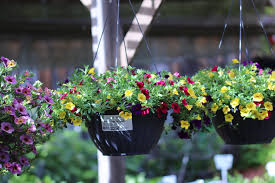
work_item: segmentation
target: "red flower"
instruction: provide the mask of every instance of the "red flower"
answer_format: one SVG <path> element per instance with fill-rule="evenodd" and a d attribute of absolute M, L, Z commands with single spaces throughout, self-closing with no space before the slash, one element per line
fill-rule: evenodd
<path fill-rule="evenodd" d="M 185 107 L 186 106 L 188 105 L 185 98 L 184 100 L 183 98 L 182 103 Z"/>
<path fill-rule="evenodd" d="M 144 85 L 144 83 L 142 82 L 138 82 L 137 80 L 136 84 L 137 82 L 137 86 L 139 89 L 143 89 Z"/>
<path fill-rule="evenodd" d="M 147 80 L 149 78 L 151 78 L 151 74 L 147 74 L 146 72 L 146 76 Z"/>
<path fill-rule="evenodd" d="M 159 118 L 163 117 L 162 116 L 161 109 L 159 107 L 156 112 L 157 112 L 158 119 Z"/>
<path fill-rule="evenodd" d="M 81 80 L 79 84 L 80 85 L 82 85 L 83 84 L 83 80 Z"/>
<path fill-rule="evenodd" d="M 264 101 L 259 102 L 255 102 L 254 100 L 254 103 L 258 106 L 262 107 L 264 103 Z"/>
<path fill-rule="evenodd" d="M 73 113 L 78 109 L 75 107 L 70 111 Z"/>
<path fill-rule="evenodd" d="M 171 80 L 169 81 L 170 85 L 174 85 L 174 81 Z"/>
<path fill-rule="evenodd" d="M 64 95 L 59 98 L 59 100 L 62 100 L 69 94 L 65 93 Z"/>
<path fill-rule="evenodd" d="M 217 72 L 218 66 L 214 66 L 212 69 L 212 72 Z"/>
<path fill-rule="evenodd" d="M 171 105 L 175 113 L 180 113 L 180 106 L 176 103 L 172 103 Z"/>
<path fill-rule="evenodd" d="M 158 82 L 157 81 L 156 85 L 163 86 L 165 85 L 165 81 L 162 80 Z"/>
<path fill-rule="evenodd" d="M 165 114 L 167 113 L 168 108 L 166 103 L 164 102 L 162 102 L 160 108 L 161 112 Z"/>
<path fill-rule="evenodd" d="M 101 89 L 99 89 L 98 88 L 97 93 L 101 93 Z"/>
<path fill-rule="evenodd" d="M 188 83 L 193 84 L 195 83 L 189 78 L 191 77 L 187 77 L 187 79 Z"/>
<path fill-rule="evenodd" d="M 179 88 L 180 91 L 183 91 L 184 89 L 183 85 L 182 87 L 181 85 Z"/>
<path fill-rule="evenodd" d="M 148 89 L 142 89 L 142 91 L 141 91 L 146 97 L 146 99 L 149 99 L 150 97 Z"/>
<path fill-rule="evenodd" d="M 271 115 L 271 113 L 272 112 L 268 111 L 268 116 L 264 119 L 270 119 Z"/>
<path fill-rule="evenodd" d="M 185 86 L 183 90 L 186 96 L 189 96 L 190 95 L 188 91 L 188 88 L 186 87 Z"/>
<path fill-rule="evenodd" d="M 142 110 L 142 116 L 148 115 L 150 113 L 149 108 L 146 108 L 148 109 Z"/>

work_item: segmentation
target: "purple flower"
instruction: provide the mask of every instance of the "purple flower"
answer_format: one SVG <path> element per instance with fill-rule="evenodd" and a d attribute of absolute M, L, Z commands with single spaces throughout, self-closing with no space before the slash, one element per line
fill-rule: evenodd
<path fill-rule="evenodd" d="M 49 96 L 51 95 L 51 90 L 47 88 L 45 88 L 45 94 Z"/>
<path fill-rule="evenodd" d="M 242 64 L 243 66 L 247 66 L 248 64 L 248 62 L 247 61 L 243 61 Z"/>
<path fill-rule="evenodd" d="M 179 132 L 178 133 L 179 138 L 184 139 L 190 139 L 191 138 L 189 134 L 187 133 L 189 132 L 186 132 L 182 130 Z"/>
<path fill-rule="evenodd" d="M 137 104 L 137 105 L 132 106 L 132 112 L 136 115 L 141 115 L 142 113 L 142 108 L 141 104 Z"/>
<path fill-rule="evenodd" d="M 1 59 L 1 61 L 3 61 L 5 66 L 7 66 L 7 62 L 10 61 L 8 58 L 2 56 Z"/>
<path fill-rule="evenodd" d="M 14 108 L 10 106 L 6 106 L 5 108 L 4 106 L 4 111 L 9 114 L 11 115 L 15 115 L 15 109 Z"/>
<path fill-rule="evenodd" d="M 28 88 L 24 88 L 22 91 L 23 94 L 26 95 L 30 95 L 31 94 L 31 90 Z"/>
<path fill-rule="evenodd" d="M 10 159 L 9 154 L 6 152 L 0 152 L 0 161 L 6 163 L 4 162 L 8 162 Z"/>
<path fill-rule="evenodd" d="M 204 122 L 206 126 L 210 126 L 211 122 L 210 118 L 209 117 L 205 115 L 204 118 Z"/>
<path fill-rule="evenodd" d="M 20 136 L 20 140 L 24 143 L 30 145 L 34 144 L 33 143 L 33 139 L 29 136 L 25 134 L 24 134 Z"/>
<path fill-rule="evenodd" d="M 0 145 L 0 151 L 8 151 L 9 149 L 9 147 L 4 145 Z"/>
<path fill-rule="evenodd" d="M 36 127 L 33 123 L 28 129 L 28 131 L 33 132 L 37 131 L 36 130 Z"/>
<path fill-rule="evenodd" d="M 53 131 L 50 124 L 47 123 L 45 126 L 45 128 L 48 132 L 52 133 Z"/>
<path fill-rule="evenodd" d="M 44 99 L 48 104 L 54 104 L 53 99 L 51 97 L 47 96 L 45 96 Z"/>
<path fill-rule="evenodd" d="M 7 76 L 3 79 L 9 83 L 12 83 L 13 84 L 17 82 L 15 78 L 16 77 L 11 76 Z"/>
<path fill-rule="evenodd" d="M 15 92 L 18 94 L 23 92 L 23 87 L 19 86 L 19 88 L 17 88 L 16 87 Z"/>
<path fill-rule="evenodd" d="M 18 111 L 23 115 L 27 115 L 28 114 L 26 110 L 25 106 L 23 106 L 23 105 L 19 103 L 15 105 L 17 111 Z"/>
<path fill-rule="evenodd" d="M 21 168 L 20 164 L 14 162 L 10 165 L 12 166 L 8 169 L 10 170 L 12 174 L 20 174 L 21 172 Z"/>
<path fill-rule="evenodd" d="M 271 70 L 267 73 L 271 75 L 273 71 Z"/>
<path fill-rule="evenodd" d="M 0 170 L 2 168 L 2 164 L 0 164 Z"/>
<path fill-rule="evenodd" d="M 261 67 L 259 63 L 256 63 L 255 66 L 259 69 L 261 69 Z"/>
<path fill-rule="evenodd" d="M 194 120 L 190 122 L 199 130 L 203 127 L 202 126 L 201 120 Z"/>
<path fill-rule="evenodd" d="M 32 148 L 32 152 L 35 154 L 37 154 L 37 151 L 35 146 L 33 145 L 30 147 Z"/>
<path fill-rule="evenodd" d="M 31 90 L 37 90 L 37 88 L 35 88 L 32 84 L 28 83 L 26 83 L 28 89 L 29 88 Z"/>
<path fill-rule="evenodd" d="M 24 166 L 29 166 L 29 161 L 25 156 L 21 156 L 19 162 L 20 160 L 21 165 Z"/>
<path fill-rule="evenodd" d="M 6 132 L 7 133 L 11 134 L 14 130 L 14 129 L 10 123 L 6 122 L 2 122 L 1 125 L 1 130 Z"/>
<path fill-rule="evenodd" d="M 15 119 L 15 124 L 19 125 L 24 124 L 26 124 L 27 118 L 25 116 L 21 116 L 21 117 Z"/>

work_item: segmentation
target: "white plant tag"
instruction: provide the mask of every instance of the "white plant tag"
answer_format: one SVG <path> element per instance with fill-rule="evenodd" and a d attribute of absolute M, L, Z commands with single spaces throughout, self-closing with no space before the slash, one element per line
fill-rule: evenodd
<path fill-rule="evenodd" d="M 105 116 L 101 116 L 102 128 L 103 131 L 128 131 L 133 130 L 132 119 L 124 120 L 121 116 L 117 115 L 103 115 Z"/>

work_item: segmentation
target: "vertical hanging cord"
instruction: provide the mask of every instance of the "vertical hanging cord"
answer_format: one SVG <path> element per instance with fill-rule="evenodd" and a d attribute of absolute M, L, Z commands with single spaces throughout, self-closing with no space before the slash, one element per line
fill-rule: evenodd
<path fill-rule="evenodd" d="M 265 35 L 265 37 L 268 43 L 270 50 L 274 57 L 275 57 L 275 54 L 273 49 L 269 41 L 267 33 L 264 27 L 263 23 L 260 18 L 260 15 L 256 7 L 254 0 L 251 0 L 254 10 L 255 10 L 258 21 Z"/>
<path fill-rule="evenodd" d="M 145 35 L 143 32 L 142 28 L 141 27 L 138 19 L 136 15 L 136 12 L 131 1 L 132 0 L 129 0 L 129 3 L 133 13 L 138 25 L 140 31 L 142 35 L 146 45 L 148 51 L 153 61 L 153 58 L 154 60 L 153 55 L 149 46 L 149 44 Z M 157 72 L 158 74 L 159 72 L 155 63 L 153 64 Z"/>
<path fill-rule="evenodd" d="M 246 58 L 249 62 L 250 59 L 248 47 L 248 43 L 245 30 L 244 23 L 243 21 L 242 23 L 242 27 L 243 33 L 244 42 L 245 50 Z"/>
<path fill-rule="evenodd" d="M 239 46 L 239 72 L 240 70 L 242 59 L 242 27 L 243 23 L 242 14 L 242 0 L 240 0 L 240 31 Z"/>
<path fill-rule="evenodd" d="M 219 45 L 219 50 L 221 48 L 224 38 L 225 33 L 228 25 L 229 19 L 231 15 L 232 9 L 234 2 L 234 0 L 232 0 L 231 5 L 229 9 L 228 13 L 224 27 L 224 28 L 221 39 Z"/>
<path fill-rule="evenodd" d="M 122 33 L 123 38 L 123 42 L 125 53 L 127 64 L 127 68 L 129 64 L 129 63 L 127 51 L 125 40 L 125 37 Z"/>
<path fill-rule="evenodd" d="M 109 14 L 108 14 L 105 20 L 105 21 L 102 33 L 101 34 L 97 48 L 93 59 L 93 61 L 94 63 L 98 54 L 99 48 L 104 34 L 107 24 L 109 18 Z M 92 34 L 92 29 L 91 32 Z"/>
<path fill-rule="evenodd" d="M 120 0 L 117 0 L 117 13 L 116 28 L 116 46 L 115 61 L 115 66 L 117 69 L 118 64 L 118 60 L 119 48 L 119 33 L 120 17 Z"/>

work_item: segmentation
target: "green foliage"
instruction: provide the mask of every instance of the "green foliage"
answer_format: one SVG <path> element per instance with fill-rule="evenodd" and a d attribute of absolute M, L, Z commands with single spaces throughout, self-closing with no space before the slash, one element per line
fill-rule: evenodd
<path fill-rule="evenodd" d="M 254 177 L 254 178 L 250 180 L 246 178 L 245 179 L 242 175 L 238 174 L 234 174 L 233 176 L 229 175 L 228 178 L 228 182 L 237 183 L 275 183 L 275 178 L 273 177 L 267 176 L 269 175 L 265 175 L 262 177 Z M 206 181 L 206 183 L 210 183 L 211 181 L 220 180 L 220 178 L 216 177 L 211 180 Z"/>

